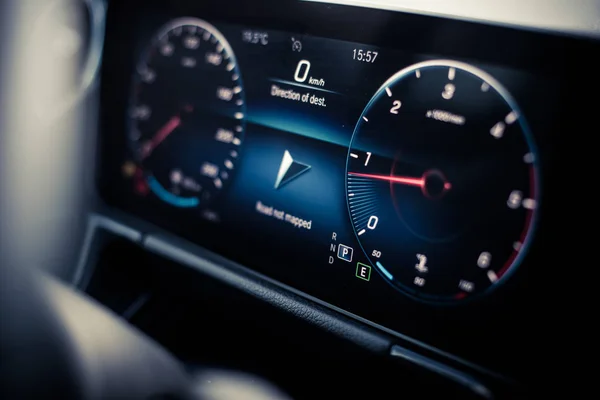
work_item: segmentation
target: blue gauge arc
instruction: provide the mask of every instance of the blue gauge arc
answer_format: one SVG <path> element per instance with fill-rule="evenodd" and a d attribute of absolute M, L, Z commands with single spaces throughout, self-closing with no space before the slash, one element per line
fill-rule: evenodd
<path fill-rule="evenodd" d="M 176 207 L 185 208 L 191 208 L 199 206 L 200 202 L 197 197 L 192 197 L 186 198 L 178 196 L 165 189 L 153 176 L 149 176 L 147 180 L 149 187 L 162 201 Z"/>

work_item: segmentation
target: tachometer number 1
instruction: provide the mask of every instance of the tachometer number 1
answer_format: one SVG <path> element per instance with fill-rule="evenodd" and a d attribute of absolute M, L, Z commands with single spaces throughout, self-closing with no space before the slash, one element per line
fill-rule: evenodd
<path fill-rule="evenodd" d="M 368 166 L 368 164 L 370 160 L 372 153 L 370 152 L 366 152 L 367 156 L 365 161 L 364 166 Z M 357 159 L 359 158 L 359 155 L 355 153 L 350 153 L 350 157 Z"/>

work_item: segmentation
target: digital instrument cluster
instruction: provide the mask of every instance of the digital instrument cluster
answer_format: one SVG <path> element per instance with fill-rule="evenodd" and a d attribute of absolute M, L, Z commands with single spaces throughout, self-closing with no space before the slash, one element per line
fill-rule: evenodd
<path fill-rule="evenodd" d="M 129 119 L 129 140 L 133 154 L 127 173 L 135 170 L 134 185 L 141 194 L 158 198 L 168 207 L 188 209 L 190 218 L 235 196 L 252 197 L 263 182 L 251 187 L 243 194 L 225 190 L 234 179 L 250 180 L 257 163 L 271 163 L 270 174 L 256 174 L 253 178 L 272 185 L 271 192 L 256 198 L 255 210 L 248 210 L 282 222 L 281 235 L 288 229 L 312 230 L 314 210 L 299 205 L 311 192 L 298 193 L 293 202 L 277 202 L 278 192 L 292 191 L 304 181 L 324 195 L 317 209 L 337 200 L 326 196 L 331 185 L 345 181 L 347 214 L 357 241 L 356 256 L 399 291 L 420 301 L 457 302 L 495 287 L 521 263 L 533 233 L 538 196 L 536 144 L 518 104 L 501 82 L 482 69 L 457 60 L 431 59 L 406 66 L 382 50 L 315 38 L 302 40 L 289 35 L 240 29 L 232 34 L 245 46 L 240 49 L 267 64 L 279 61 L 260 54 L 287 44 L 285 64 L 271 76 L 268 65 L 253 65 L 251 70 L 242 69 L 225 35 L 204 20 L 183 17 L 166 23 L 154 36 L 137 65 Z M 318 179 L 309 157 L 295 157 L 305 148 L 295 143 L 277 152 L 265 147 L 243 146 L 247 122 L 288 132 L 318 142 L 337 140 L 347 149 L 346 176 L 328 176 Z M 362 103 L 352 91 L 368 87 L 360 76 L 345 81 L 332 79 L 333 74 L 354 74 L 359 62 L 366 70 L 377 63 L 402 68 L 386 79 L 371 94 L 358 118 L 344 107 L 349 100 L 357 107 Z M 322 118 L 344 119 L 334 138 L 326 137 L 332 124 Z M 307 47 L 325 49 L 318 57 L 310 56 Z M 243 81 L 254 81 L 247 97 Z M 256 160 L 252 164 L 239 162 L 244 157 Z M 315 229 L 325 221 L 314 220 Z"/>
<path fill-rule="evenodd" d="M 514 364 L 536 339 L 528 303 L 544 272 L 543 248 L 548 241 L 546 210 L 556 208 L 557 191 L 547 170 L 556 164 L 556 141 L 562 121 L 558 98 L 565 73 L 546 49 L 561 49 L 552 37 L 459 21 L 305 2 L 287 2 L 259 12 L 248 5 L 218 11 L 184 1 L 147 0 L 148 13 L 139 13 L 140 2 L 128 2 L 109 8 L 102 76 L 102 151 L 99 189 L 106 203 L 239 264 L 380 327 L 500 371 L 528 373 L 526 363 Z"/>

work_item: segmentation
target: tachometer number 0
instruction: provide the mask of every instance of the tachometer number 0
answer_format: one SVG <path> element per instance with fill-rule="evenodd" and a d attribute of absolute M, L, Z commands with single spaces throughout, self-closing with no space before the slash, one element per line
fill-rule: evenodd
<path fill-rule="evenodd" d="M 378 217 L 373 215 L 373 216 L 370 217 L 367 223 L 367 227 L 372 230 L 373 230 L 376 228 L 379 221 L 379 219 Z"/>

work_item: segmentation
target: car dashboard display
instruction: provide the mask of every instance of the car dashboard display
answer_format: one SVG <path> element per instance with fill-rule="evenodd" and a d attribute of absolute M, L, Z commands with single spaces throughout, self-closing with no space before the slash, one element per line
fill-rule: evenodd
<path fill-rule="evenodd" d="M 563 121 L 559 105 L 565 71 L 562 66 L 550 63 L 546 50 L 562 38 L 450 20 L 340 6 L 276 2 L 268 11 L 251 10 L 249 6 L 219 11 L 187 2 L 136 1 L 109 7 L 102 93 L 103 151 L 100 190 L 107 202 L 265 275 L 379 325 L 511 377 L 523 377 L 531 361 L 526 352 L 536 335 L 529 301 L 544 260 L 539 235 L 545 214 L 554 207 L 553 186 L 547 174 L 555 162 L 556 136 Z"/>

